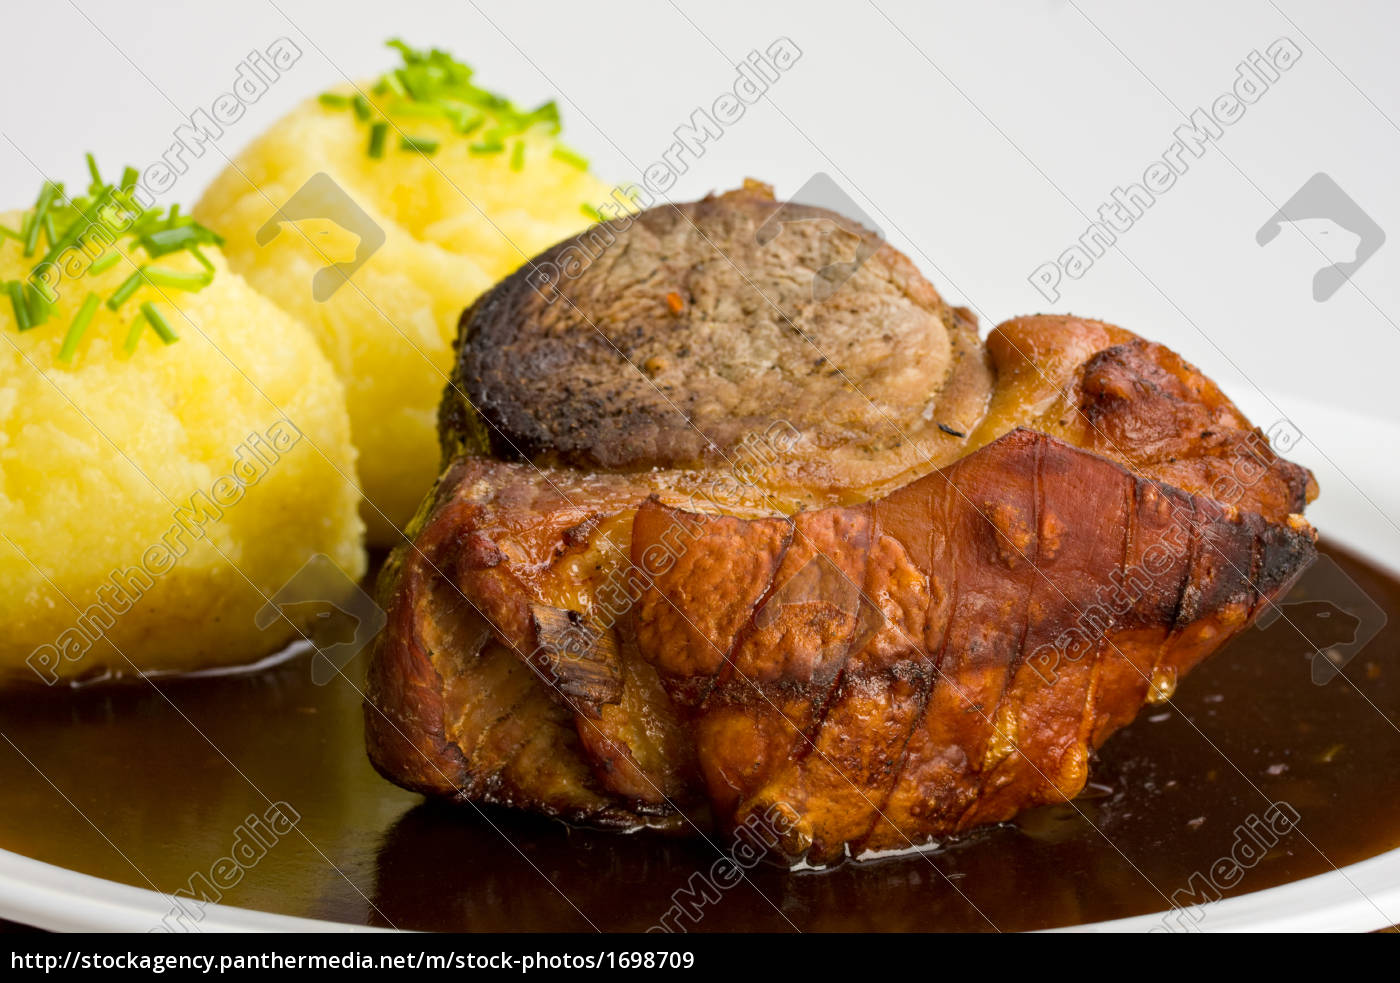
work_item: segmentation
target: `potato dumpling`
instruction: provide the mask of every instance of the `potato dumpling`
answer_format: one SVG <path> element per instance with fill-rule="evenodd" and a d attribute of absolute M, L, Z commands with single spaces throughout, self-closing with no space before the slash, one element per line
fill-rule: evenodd
<path fill-rule="evenodd" d="M 147 257 L 127 238 L 114 247 L 123 255 L 112 267 L 57 283 L 58 299 L 45 323 L 20 332 L 10 298 L 0 293 L 0 631 L 0 673 L 13 678 L 35 674 L 48 680 L 161 670 L 184 670 L 251 662 L 292 640 L 295 628 L 281 617 L 261 631 L 254 620 L 265 601 L 315 554 L 326 554 L 352 579 L 363 575 L 365 563 L 350 431 L 341 382 L 307 329 L 229 270 L 216 248 L 203 247 L 215 275 L 198 293 L 144 284 L 114 312 L 104 303 Z M 14 240 L 0 240 L 0 280 L 24 282 L 35 262 Z M 152 303 L 179 338 L 167 345 L 143 322 L 133 351 L 125 343 L 144 303 Z M 104 299 L 68 359 L 59 357 L 67 330 L 90 293 Z M 195 256 L 182 252 L 155 260 L 163 270 L 200 275 Z M 21 228 L 21 215 L 0 216 L 9 229 Z"/>
<path fill-rule="evenodd" d="M 585 164 L 557 142 L 550 112 L 536 117 L 510 107 L 492 111 L 487 93 L 472 105 L 453 99 L 410 100 L 396 82 L 342 88 L 302 104 L 256 141 L 212 184 L 193 214 L 225 237 L 227 261 L 251 283 L 311 327 L 345 383 L 371 541 L 392 545 L 439 471 L 436 411 L 451 368 L 453 342 L 460 314 L 480 293 L 542 250 L 592 223 L 588 213 L 608 202 L 613 189 L 588 173 Z M 427 55 L 408 51 L 407 70 L 437 59 L 447 73 L 471 71 L 440 52 Z M 357 245 L 370 256 L 347 278 L 317 272 L 335 263 L 355 264 Z M 280 208 L 286 225 L 275 225 Z"/>

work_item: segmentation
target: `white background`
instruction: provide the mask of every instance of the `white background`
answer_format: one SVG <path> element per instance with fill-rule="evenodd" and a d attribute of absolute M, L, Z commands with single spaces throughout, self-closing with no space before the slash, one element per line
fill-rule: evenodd
<path fill-rule="evenodd" d="M 6 4 L 0 166 L 5 208 L 30 204 L 41 175 L 83 183 L 82 152 L 93 149 L 108 168 L 153 162 L 171 145 L 173 128 L 232 86 L 240 61 L 285 35 L 305 54 L 175 185 L 167 199 L 191 204 L 229 158 L 298 101 L 349 77 L 371 77 L 392 64 L 383 38 L 446 47 L 477 68 L 480 81 L 526 104 L 558 98 L 568 139 L 609 179 L 634 180 L 673 143 L 675 129 L 734 84 L 733 62 L 785 35 L 804 56 L 689 172 L 669 195 L 679 201 L 758 176 L 790 195 L 817 171 L 830 174 L 952 301 L 976 309 L 986 327 L 1013 315 L 1051 309 L 1108 319 L 1176 349 L 1216 378 L 1264 427 L 1287 415 L 1307 439 L 1289 455 L 1317 469 L 1325 491 L 1319 514 L 1345 526 L 1367 513 L 1367 526 L 1400 541 L 1400 497 L 1389 487 L 1361 487 L 1328 463 L 1366 434 L 1326 408 L 1344 408 L 1376 422 L 1396 422 L 1400 332 L 1400 75 L 1394 57 L 1400 10 L 1393 2 L 1122 3 L 1105 0 L 968 4 L 880 0 L 876 3 L 632 2 L 597 4 L 481 0 L 365 2 L 118 3 L 51 1 Z M 1064 280 L 1061 299 L 1049 303 L 1026 281 L 1030 271 L 1074 243 L 1100 205 L 1167 149 L 1184 115 L 1231 89 L 1241 60 L 1284 36 L 1304 54 L 1080 280 Z M 1254 233 L 1311 174 L 1328 172 L 1391 238 L 1328 302 L 1312 300 L 1312 274 L 1327 261 L 1291 226 L 1265 249 Z"/>

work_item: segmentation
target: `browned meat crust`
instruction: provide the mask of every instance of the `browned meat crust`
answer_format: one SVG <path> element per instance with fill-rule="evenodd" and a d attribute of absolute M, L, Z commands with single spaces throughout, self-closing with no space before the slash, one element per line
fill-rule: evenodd
<path fill-rule="evenodd" d="M 788 858 L 827 863 L 849 852 L 906 848 L 1078 792 L 1085 780 L 1090 751 L 1245 624 L 1307 566 L 1314 532 L 1297 515 L 1314 489 L 1308 472 L 1277 457 L 1227 399 L 1170 351 L 1098 323 L 1039 319 L 1000 327 L 988 342 L 1001 382 L 992 408 L 1004 421 L 1020 413 L 1043 432 L 1016 428 L 946 468 L 867 503 L 782 514 L 767 489 L 730 483 L 718 498 L 703 471 L 597 475 L 470 457 L 453 462 L 421 529 L 384 581 L 390 625 L 376 646 L 367 723 L 372 759 L 389 778 L 428 793 L 522 806 L 563 818 L 609 826 L 714 824 L 727 828 L 775 805 L 791 811 Z M 1029 370 L 1042 329 L 1060 352 L 1081 345 L 1077 368 Z M 1230 502 L 1211 497 L 1224 474 L 1237 477 Z"/>
<path fill-rule="evenodd" d="M 1312 534 L 1132 475 L 1121 466 L 1028 430 L 1017 430 L 955 464 L 868 505 L 800 513 L 790 521 L 685 515 L 649 499 L 635 518 L 631 558 L 651 579 L 634 609 L 633 624 L 641 656 L 656 667 L 694 742 L 709 801 L 719 817 L 735 825 L 778 806 L 794 817 L 785 845 L 791 858 L 825 863 L 849 851 L 902 849 L 1079 793 L 1086 781 L 1089 752 L 1155 694 L 1170 693 L 1177 679 L 1249 621 L 1265 598 L 1276 597 L 1313 556 Z M 674 560 L 658 545 L 675 529 L 686 529 L 686 548 Z"/>
<path fill-rule="evenodd" d="M 849 490 L 911 477 L 965 453 L 963 437 L 984 411 L 992 380 L 972 315 L 949 306 L 904 256 L 852 222 L 824 209 L 785 204 L 783 231 L 769 239 L 759 232 L 780 207 L 767 187 L 751 182 L 741 190 L 602 223 L 552 248 L 483 296 L 463 316 L 454 385 L 443 403 L 443 433 L 448 456 L 487 437 L 497 455 L 592 470 L 722 467 L 746 436 L 773 423 L 775 407 L 803 438 L 768 477 L 812 488 Z M 841 259 L 865 258 L 831 293 L 819 289 L 821 272 Z"/>
<path fill-rule="evenodd" d="M 786 859 L 811 863 L 923 844 L 1080 791 L 1093 750 L 1284 591 L 1313 557 L 1314 532 L 1300 514 L 1317 492 L 1311 473 L 1283 459 L 1215 385 L 1171 351 L 1105 322 L 1042 314 L 1001 324 L 981 347 L 971 314 L 948 306 L 901 255 L 820 209 L 784 213 L 813 219 L 768 239 L 757 233 L 779 208 L 763 186 L 743 190 L 618 221 L 561 244 L 488 293 L 464 317 L 457 370 L 442 407 L 445 471 L 380 580 L 389 625 L 376 642 L 365 718 L 371 759 L 389 779 L 431 795 L 508 805 L 611 828 L 732 829 L 752 816 L 782 814 Z M 844 250 L 866 257 L 847 280 L 813 288 Z"/>

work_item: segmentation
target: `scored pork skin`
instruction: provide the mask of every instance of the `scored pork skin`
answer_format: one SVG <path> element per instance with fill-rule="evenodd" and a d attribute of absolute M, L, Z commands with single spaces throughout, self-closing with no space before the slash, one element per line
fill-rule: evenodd
<path fill-rule="evenodd" d="M 649 499 L 633 522 L 632 559 L 650 578 L 631 620 L 640 655 L 655 668 L 692 736 L 709 803 L 728 826 L 781 808 L 791 818 L 783 846 L 790 859 L 823 864 L 848 853 L 908 848 L 1080 792 L 1087 778 L 1089 754 L 1151 698 L 1169 696 L 1179 678 L 1248 623 L 1266 601 L 1280 595 L 1313 557 L 1313 532 L 1301 523 L 1281 524 L 1130 474 L 1124 467 L 1029 430 L 1017 430 L 947 468 L 868 505 L 800 513 L 781 531 L 766 521 L 685 514 Z M 815 563 L 840 575 L 789 590 Z M 658 546 L 682 528 L 685 548 L 674 555 Z M 841 581 L 860 585 L 853 602 L 841 600 Z"/>
<path fill-rule="evenodd" d="M 1077 791 L 1089 750 L 1138 713 L 1154 676 L 1162 688 L 1234 633 L 1303 568 L 1311 555 L 1312 530 L 1296 516 L 1316 491 L 1308 472 L 1281 459 L 1217 389 L 1167 349 L 1100 322 L 1040 317 L 1004 324 L 987 341 L 1000 384 L 974 441 L 983 447 L 952 467 L 855 509 L 811 510 L 790 522 L 782 490 L 707 484 L 704 472 L 596 474 L 463 457 L 448 467 L 411 549 L 402 550 L 382 582 L 391 624 L 376 645 L 366 719 L 372 759 L 388 777 L 427 793 L 522 806 L 566 819 L 609 825 L 729 824 L 769 800 L 795 810 L 788 855 L 819 863 L 852 851 L 905 847 Z M 781 675 L 744 693 L 705 664 L 676 664 L 683 634 L 657 635 L 666 610 L 687 609 L 695 622 L 745 626 L 754 613 L 730 597 L 766 591 L 755 539 L 817 541 L 820 523 L 845 523 L 850 541 L 870 543 L 859 557 L 833 545 L 821 554 L 850 578 L 859 558 L 864 596 L 880 600 L 881 633 L 815 681 Z M 1123 547 L 1144 552 L 1152 502 L 1192 517 L 1189 563 L 1163 569 L 1133 594 L 1139 599 L 1091 653 L 1056 660 L 1037 638 L 1070 629 L 1124 563 Z M 631 566 L 635 520 L 665 507 L 730 518 L 682 517 L 683 527 L 732 526 L 706 577 L 622 577 L 622 605 L 600 599 L 600 586 Z M 575 660 L 550 649 L 537 609 L 576 612 L 591 637 L 610 639 Z M 731 774 L 735 746 L 753 752 L 756 733 L 779 740 L 742 781 Z M 1025 638 L 968 634 L 1058 604 L 1054 619 L 1022 617 Z M 815 619 L 828 635 L 853 618 L 861 635 L 861 612 L 838 603 Z M 893 617 L 884 598 L 917 590 L 925 582 L 929 603 Z M 1032 517 L 1043 486 L 1066 530 Z M 924 625 L 926 646 L 898 648 L 899 626 Z M 961 620 L 948 616 L 979 597 L 989 607 Z M 1022 421 L 1060 439 L 1005 432 Z M 954 496 L 953 473 L 981 496 Z M 759 663 L 772 661 L 768 646 L 749 644 Z M 933 647 L 925 628 L 940 624 L 942 642 Z M 1077 485 L 1075 475 L 1098 475 L 1092 486 Z"/>

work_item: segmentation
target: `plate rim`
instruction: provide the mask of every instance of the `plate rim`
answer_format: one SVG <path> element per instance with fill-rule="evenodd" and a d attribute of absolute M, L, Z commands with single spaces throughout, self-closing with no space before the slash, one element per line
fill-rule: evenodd
<path fill-rule="evenodd" d="M 1371 931 L 1400 924 L 1400 852 L 1398 848 L 1310 877 L 1205 903 L 1115 919 L 1053 928 L 1048 932 L 1148 932 L 1172 930 L 1165 919 L 1201 932 L 1294 932 Z M 93 876 L 0 848 L 0 917 L 51 931 L 154 932 L 173 908 L 171 897 L 153 890 Z M 197 932 L 389 932 L 395 929 L 288 915 L 215 903 L 201 904 Z M 1315 420 L 1319 417 L 1341 425 L 1363 423 L 1373 436 L 1386 431 L 1400 443 L 1400 424 L 1370 419 L 1307 398 L 1287 400 Z M 1325 534 L 1327 539 L 1351 550 L 1381 568 L 1400 577 L 1400 557 L 1368 541 L 1350 521 L 1342 532 Z M 1386 462 L 1373 454 L 1362 463 L 1362 470 L 1384 469 Z M 1332 453 L 1347 459 L 1349 447 L 1333 447 Z"/>

